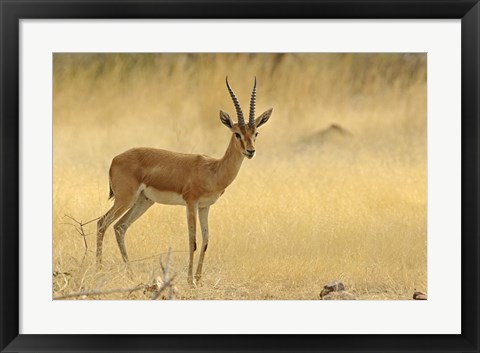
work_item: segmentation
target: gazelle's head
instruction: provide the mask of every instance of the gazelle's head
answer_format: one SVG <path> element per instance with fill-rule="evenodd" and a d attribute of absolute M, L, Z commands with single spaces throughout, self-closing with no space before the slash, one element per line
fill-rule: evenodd
<path fill-rule="evenodd" d="M 226 84 L 236 110 L 238 119 L 238 123 L 234 123 L 229 114 L 220 110 L 220 119 L 223 124 L 229 128 L 234 135 L 236 149 L 249 159 L 254 158 L 255 152 L 255 142 L 258 134 L 257 129 L 268 121 L 272 113 L 273 109 L 269 109 L 256 118 L 255 115 L 256 91 L 256 77 L 255 80 L 253 90 L 251 96 L 250 103 L 249 120 L 247 125 L 245 122 L 244 117 L 238 100 L 230 86 L 227 77 Z"/>

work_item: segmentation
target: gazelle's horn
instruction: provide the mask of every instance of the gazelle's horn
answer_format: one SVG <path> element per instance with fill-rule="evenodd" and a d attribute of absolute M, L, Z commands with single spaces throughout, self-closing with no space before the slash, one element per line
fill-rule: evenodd
<path fill-rule="evenodd" d="M 255 78 L 254 84 L 253 88 L 250 101 L 249 120 L 249 126 L 252 128 L 254 128 L 255 124 L 255 114 L 256 94 L 256 76 Z"/>
<path fill-rule="evenodd" d="M 238 122 L 240 126 L 245 126 L 245 123 L 243 113 L 242 111 L 238 100 L 230 86 L 228 82 L 228 75 L 226 78 L 226 84 L 231 97 L 235 107 L 238 119 Z"/>

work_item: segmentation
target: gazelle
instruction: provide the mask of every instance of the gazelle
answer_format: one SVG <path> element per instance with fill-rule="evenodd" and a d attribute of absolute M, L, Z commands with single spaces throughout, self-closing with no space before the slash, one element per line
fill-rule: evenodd
<path fill-rule="evenodd" d="M 188 284 L 193 284 L 193 259 L 196 248 L 196 221 L 198 212 L 202 235 L 202 244 L 195 279 L 200 281 L 205 253 L 207 249 L 209 236 L 208 223 L 209 207 L 214 204 L 236 177 L 245 157 L 252 159 L 255 154 L 255 141 L 258 134 L 257 129 L 268 121 L 272 113 L 272 109 L 266 111 L 258 117 L 255 117 L 256 91 L 256 78 L 251 95 L 248 125 L 246 124 L 240 104 L 226 78 L 226 84 L 238 117 L 238 123 L 234 123 L 228 114 L 220 110 L 220 120 L 233 133 L 224 156 L 218 159 L 202 155 L 186 154 L 151 148 L 137 148 L 131 149 L 113 158 L 109 172 L 110 180 L 110 199 L 114 197 L 114 206 L 97 222 L 97 248 L 96 257 L 97 265 L 101 266 L 102 254 L 102 245 L 105 231 L 117 218 L 124 214 L 114 226 L 116 238 L 123 260 L 127 263 L 128 257 L 125 245 L 125 235 L 128 227 L 147 211 L 155 203 L 171 205 L 186 205 L 189 242 Z"/>

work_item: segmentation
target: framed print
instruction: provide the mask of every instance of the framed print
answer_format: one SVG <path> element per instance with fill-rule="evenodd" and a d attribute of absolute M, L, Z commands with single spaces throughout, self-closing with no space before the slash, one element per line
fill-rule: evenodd
<path fill-rule="evenodd" d="M 479 5 L 477 1 L 283 2 L 134 1 L 86 2 L 2 1 L 2 56 L 1 337 L 1 352 L 47 351 L 426 351 L 478 352 L 478 189 Z"/>

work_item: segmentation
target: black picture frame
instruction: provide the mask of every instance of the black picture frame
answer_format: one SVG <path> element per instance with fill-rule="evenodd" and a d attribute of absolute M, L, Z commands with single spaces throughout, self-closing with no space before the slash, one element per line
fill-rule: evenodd
<path fill-rule="evenodd" d="M 479 81 L 480 6 L 477 0 L 299 0 L 236 0 L 232 1 L 220 0 L 126 0 L 101 1 L 78 0 L 71 1 L 45 0 L 31 1 L 0 0 L 1 30 L 1 87 L 0 102 L 1 110 L 0 127 L 1 131 L 0 216 L 1 285 L 0 300 L 0 348 L 2 352 L 187 352 L 205 351 L 226 352 L 261 352 L 265 351 L 304 352 L 369 352 L 373 351 L 392 352 L 479 352 L 479 230 L 478 226 L 479 182 Z M 19 84 L 19 19 L 76 19 L 93 19 L 212 18 L 307 18 L 434 19 L 461 19 L 461 90 L 461 127 L 462 149 L 461 163 L 462 231 L 461 257 L 462 274 L 461 299 L 462 333 L 458 335 L 202 335 L 29 335 L 19 334 Z M 445 290 L 450 290 L 446 279 Z"/>

